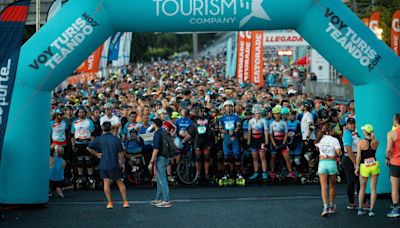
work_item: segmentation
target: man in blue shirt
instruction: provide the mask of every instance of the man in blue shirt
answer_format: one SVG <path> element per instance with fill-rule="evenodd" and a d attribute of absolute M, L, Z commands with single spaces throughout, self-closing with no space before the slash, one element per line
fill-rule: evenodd
<path fill-rule="evenodd" d="M 123 208 L 129 208 L 129 204 L 127 200 L 126 193 L 126 189 L 125 185 L 123 181 L 122 174 L 125 170 L 125 161 L 123 152 L 123 148 L 121 142 L 118 137 L 114 136 L 111 132 L 112 126 L 110 122 L 103 122 L 102 127 L 104 134 L 93 141 L 87 148 L 90 153 L 100 159 L 99 168 L 100 172 L 100 176 L 103 180 L 104 186 L 104 192 L 108 201 L 106 205 L 107 209 L 112 209 L 113 205 L 111 197 L 110 180 L 112 180 L 116 182 L 120 191 L 121 195 L 123 199 Z"/>

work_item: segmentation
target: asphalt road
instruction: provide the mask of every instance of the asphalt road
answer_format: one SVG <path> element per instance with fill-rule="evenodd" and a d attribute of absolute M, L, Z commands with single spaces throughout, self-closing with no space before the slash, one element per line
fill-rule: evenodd
<path fill-rule="evenodd" d="M 233 187 L 227 188 L 171 188 L 171 195 L 173 202 L 173 208 L 155 208 L 149 204 L 155 193 L 155 189 L 129 187 L 128 196 L 132 207 L 128 209 L 122 208 L 121 199 L 117 190 L 113 190 L 114 202 L 114 209 L 110 210 L 105 209 L 104 197 L 101 191 L 95 191 L 65 192 L 66 198 L 62 199 L 52 198 L 47 206 L 42 208 L 29 208 L 9 209 L 5 211 L 5 217 L 0 223 L 0 227 L 120 227 L 235 227 L 384 227 L 400 227 L 400 219 L 390 219 L 385 217 L 390 205 L 390 199 L 379 198 L 376 207 L 377 216 L 372 218 L 365 216 L 357 216 L 355 211 L 346 210 L 347 199 L 343 185 L 337 186 L 337 192 L 336 203 L 338 208 L 336 214 L 325 218 L 320 217 L 322 206 L 318 184 L 307 186 L 258 186 L 237 188 Z"/>

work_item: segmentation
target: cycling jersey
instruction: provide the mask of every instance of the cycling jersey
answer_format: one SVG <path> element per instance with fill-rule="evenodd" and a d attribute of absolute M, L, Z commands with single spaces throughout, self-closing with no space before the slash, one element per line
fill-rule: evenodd
<path fill-rule="evenodd" d="M 67 129 L 67 125 L 65 121 L 63 120 L 58 123 L 54 122 L 56 121 L 51 121 L 51 133 L 52 143 L 56 144 L 57 145 L 63 146 L 67 144 L 66 133 Z"/>
<path fill-rule="evenodd" d="M 265 131 L 268 131 L 268 124 L 266 120 L 264 119 L 257 119 L 253 118 L 249 121 L 248 130 L 249 131 L 251 131 L 251 134 L 252 138 L 256 139 L 260 139 L 263 137 L 265 137 L 264 134 Z"/>
<path fill-rule="evenodd" d="M 224 115 L 220 120 L 220 124 L 225 131 L 234 131 L 237 127 L 240 122 L 240 118 L 235 114 L 230 114 L 232 115 Z"/>
<path fill-rule="evenodd" d="M 122 134 L 128 136 L 126 137 L 130 137 L 130 136 L 129 132 L 133 129 L 137 131 L 139 130 L 142 125 L 142 124 L 137 122 L 133 124 L 134 123 L 128 122 L 124 125 L 124 126 L 122 130 Z"/>
<path fill-rule="evenodd" d="M 175 124 L 177 128 L 177 132 L 180 137 L 185 137 L 188 133 L 189 135 L 189 129 L 193 124 L 193 123 L 190 119 L 186 117 L 187 118 L 181 118 L 177 120 L 176 120 Z"/>
<path fill-rule="evenodd" d="M 91 139 L 91 135 L 94 130 L 94 125 L 91 119 L 77 119 L 73 121 L 71 132 L 73 134 L 76 141 L 76 144 L 82 144 L 89 143 Z"/>
<path fill-rule="evenodd" d="M 288 128 L 286 122 L 282 120 L 278 121 L 280 122 L 274 121 L 272 122 L 270 128 L 269 133 L 274 137 L 275 141 L 278 141 L 283 142 L 285 136 L 288 132 Z"/>

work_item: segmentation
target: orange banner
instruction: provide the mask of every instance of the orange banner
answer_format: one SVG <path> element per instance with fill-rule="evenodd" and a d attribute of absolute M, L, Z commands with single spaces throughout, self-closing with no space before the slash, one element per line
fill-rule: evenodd
<path fill-rule="evenodd" d="M 261 87 L 263 86 L 264 74 L 263 76 L 264 66 L 264 52 L 263 54 L 264 48 L 264 31 L 253 31 L 251 37 L 252 35 L 251 54 L 251 82 L 257 84 Z"/>
<path fill-rule="evenodd" d="M 95 73 L 82 73 L 84 74 L 73 75 L 75 76 L 70 76 L 67 80 L 67 81 L 69 85 L 76 85 L 78 83 L 87 83 L 97 78 Z"/>
<path fill-rule="evenodd" d="M 250 31 L 246 31 L 245 34 L 245 44 L 244 55 L 243 78 L 244 82 L 248 82 L 246 81 L 251 80 L 251 54 L 252 36 L 251 38 L 252 33 Z"/>
<path fill-rule="evenodd" d="M 99 68 L 101 56 L 103 48 L 103 45 L 101 45 L 93 54 L 89 56 L 85 63 L 84 73 L 94 73 L 99 71 Z"/>
<path fill-rule="evenodd" d="M 391 28 L 391 47 L 394 51 L 396 54 L 400 56 L 400 51 L 399 47 L 400 43 L 399 36 L 400 38 L 400 10 L 397 10 L 394 14 L 392 19 Z"/>
<path fill-rule="evenodd" d="M 380 17 L 381 13 L 379 12 L 374 12 L 371 16 L 370 18 L 369 27 L 375 34 L 379 39 L 382 39 L 382 28 L 381 30 L 379 26 L 380 24 Z"/>
<path fill-rule="evenodd" d="M 244 64 L 245 45 L 245 32 L 239 32 L 238 35 L 237 55 L 237 64 L 236 77 L 238 81 L 239 85 L 243 83 L 244 74 L 243 76 Z"/>
<path fill-rule="evenodd" d="M 368 18 L 363 18 L 361 19 L 364 24 L 368 27 L 369 27 L 369 25 L 370 19 Z"/>

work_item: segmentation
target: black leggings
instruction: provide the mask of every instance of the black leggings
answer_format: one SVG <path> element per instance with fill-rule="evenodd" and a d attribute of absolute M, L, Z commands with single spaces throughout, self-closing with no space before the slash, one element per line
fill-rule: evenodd
<path fill-rule="evenodd" d="M 353 204 L 355 203 L 355 199 L 354 192 L 356 190 L 358 194 L 360 187 L 359 178 L 355 175 L 354 164 L 349 157 L 345 156 L 344 156 L 342 160 L 342 166 L 344 170 L 346 175 L 347 185 L 347 192 L 349 203 Z"/>

